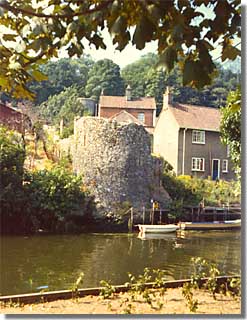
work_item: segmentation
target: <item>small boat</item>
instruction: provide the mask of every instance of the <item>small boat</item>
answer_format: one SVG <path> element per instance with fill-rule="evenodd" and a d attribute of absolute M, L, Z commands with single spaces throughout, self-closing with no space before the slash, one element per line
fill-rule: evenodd
<path fill-rule="evenodd" d="M 178 226 L 174 224 L 158 225 L 143 225 L 139 224 L 138 227 L 140 232 L 143 233 L 167 233 L 174 232 L 179 228 Z"/>
<path fill-rule="evenodd" d="M 241 219 L 237 219 L 235 220 L 216 221 L 210 222 L 181 222 L 179 225 L 180 229 L 185 230 L 228 230 L 237 229 L 241 228 Z"/>

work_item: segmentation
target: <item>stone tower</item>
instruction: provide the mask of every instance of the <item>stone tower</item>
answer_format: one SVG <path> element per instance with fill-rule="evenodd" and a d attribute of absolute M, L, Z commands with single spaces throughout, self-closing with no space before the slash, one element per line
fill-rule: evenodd
<path fill-rule="evenodd" d="M 73 164 L 74 171 L 78 174 L 82 174 L 84 182 L 88 188 L 95 196 L 95 200 L 104 208 L 108 210 L 112 209 L 118 204 L 128 201 L 135 207 L 139 208 L 149 203 L 153 195 L 155 179 L 154 174 L 154 161 L 151 155 L 151 143 L 149 135 L 143 126 L 132 123 L 130 124 L 122 124 L 102 118 L 90 117 L 83 117 L 75 120 L 74 133 Z"/>

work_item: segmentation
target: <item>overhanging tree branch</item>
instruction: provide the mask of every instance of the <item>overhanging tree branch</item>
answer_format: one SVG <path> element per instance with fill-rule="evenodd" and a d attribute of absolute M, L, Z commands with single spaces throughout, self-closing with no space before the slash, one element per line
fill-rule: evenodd
<path fill-rule="evenodd" d="M 20 13 L 24 14 L 28 16 L 32 16 L 44 18 L 72 18 L 77 16 L 88 15 L 101 10 L 105 8 L 111 3 L 114 1 L 112 0 L 106 0 L 99 5 L 92 9 L 85 10 L 76 12 L 69 14 L 48 14 L 40 13 L 21 8 L 18 8 L 11 5 L 6 1 L 2 2 L 0 2 L 0 7 L 4 9 L 8 10 L 16 14 Z"/>

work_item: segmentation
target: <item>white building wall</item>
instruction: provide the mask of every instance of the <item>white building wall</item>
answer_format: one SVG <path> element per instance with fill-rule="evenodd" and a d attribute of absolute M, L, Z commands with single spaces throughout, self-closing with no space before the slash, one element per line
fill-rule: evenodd
<path fill-rule="evenodd" d="M 177 123 L 168 107 L 168 108 L 162 110 L 160 114 L 154 130 L 154 146 L 153 148 L 154 154 L 162 156 L 166 160 L 172 165 L 176 174 L 177 174 L 178 164 L 178 136 L 179 128 Z"/>

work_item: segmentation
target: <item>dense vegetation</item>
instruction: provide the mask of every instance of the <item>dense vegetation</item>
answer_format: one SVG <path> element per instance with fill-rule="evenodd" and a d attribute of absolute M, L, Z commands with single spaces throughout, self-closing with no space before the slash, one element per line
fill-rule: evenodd
<path fill-rule="evenodd" d="M 81 57 L 86 43 L 97 48 L 106 48 L 105 40 L 102 34 L 102 30 L 111 35 L 111 40 L 117 50 L 122 51 L 130 42 L 141 51 L 150 41 L 156 41 L 159 58 L 159 63 L 165 70 L 170 71 L 177 65 L 181 70 L 184 86 L 189 85 L 195 88 L 202 88 L 211 83 L 216 67 L 211 55 L 216 46 L 221 46 L 221 61 L 233 60 L 240 55 L 240 51 L 232 40 L 241 37 L 241 4 L 239 0 L 226 1 L 216 0 L 167 1 L 161 0 L 152 1 L 96 0 L 75 1 L 72 6 L 70 0 L 57 0 L 54 5 L 54 0 L 38 1 L 27 0 L 20 3 L 16 0 L 0 1 L 0 23 L 5 27 L 0 46 L 0 55 L 2 63 L 0 73 L 0 80 L 2 91 L 11 93 L 14 97 L 33 97 L 26 85 L 31 79 L 42 80 L 44 76 L 37 67 L 52 58 L 57 57 L 60 49 L 65 49 L 70 58 L 74 56 Z M 205 8 L 210 14 L 205 14 Z"/>
<path fill-rule="evenodd" d="M 132 96 L 135 98 L 146 96 L 155 96 L 158 112 L 162 109 L 163 93 L 168 85 L 172 87 L 174 101 L 176 102 L 214 107 L 219 107 L 225 105 L 229 91 L 235 90 L 240 81 L 240 76 L 228 69 L 224 69 L 218 64 L 218 75 L 214 80 L 210 86 L 206 86 L 201 90 L 194 89 L 189 87 L 183 87 L 181 72 L 176 68 L 169 74 L 161 70 L 156 68 L 158 57 L 156 54 L 150 53 L 140 58 L 139 60 L 123 68 L 121 72 L 119 66 L 110 60 L 106 59 L 95 62 L 88 56 L 83 56 L 78 59 L 73 59 L 64 58 L 53 62 L 49 62 L 41 67 L 42 71 L 47 75 L 47 79 L 40 82 L 32 82 L 30 89 L 35 93 L 36 98 L 31 112 L 36 114 L 50 123 L 58 126 L 61 119 L 64 119 L 64 125 L 67 129 L 68 133 L 72 133 L 73 121 L 74 116 L 81 116 L 85 113 L 81 105 L 77 100 L 78 97 L 92 97 L 97 102 L 102 89 L 105 95 L 124 95 L 124 88 L 129 84 L 132 89 Z M 2 93 L 1 100 L 12 100 Z M 234 63 L 239 66 L 239 59 Z"/>
<path fill-rule="evenodd" d="M 18 234 L 35 232 L 41 230 L 48 232 L 71 232 L 82 231 L 83 225 L 92 223 L 92 213 L 94 209 L 94 205 L 93 200 L 82 187 L 82 182 L 81 178 L 73 175 L 69 170 L 62 166 L 55 165 L 49 170 L 44 170 L 28 172 L 24 169 L 25 151 L 23 143 L 17 134 L 0 127 L 0 154 L 1 194 L 0 198 L 1 216 L 1 233 L 18 233 Z"/>
<path fill-rule="evenodd" d="M 236 172 L 240 177 L 241 169 L 241 92 L 239 87 L 236 91 L 230 92 L 227 99 L 227 103 L 225 107 L 221 109 L 222 116 L 221 121 L 221 126 L 220 131 L 221 129 L 222 142 L 229 146 L 231 159 L 235 167 Z"/>
<path fill-rule="evenodd" d="M 185 212 L 184 207 L 189 206 L 198 206 L 202 202 L 208 206 L 220 206 L 225 205 L 225 206 L 241 202 L 241 186 L 240 181 L 226 181 L 222 180 L 216 181 L 188 176 L 176 176 L 171 172 L 167 172 L 163 174 L 162 180 L 162 184 L 169 194 L 172 200 L 170 206 L 171 212 L 171 216 L 175 218 L 180 218 L 184 216 Z"/>

